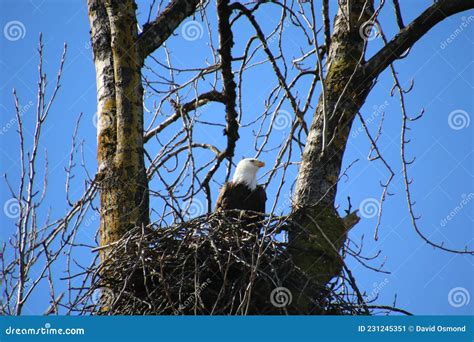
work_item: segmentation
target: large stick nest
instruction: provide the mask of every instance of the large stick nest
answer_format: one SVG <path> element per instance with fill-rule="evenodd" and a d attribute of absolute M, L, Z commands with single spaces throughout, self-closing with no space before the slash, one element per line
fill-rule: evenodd
<path fill-rule="evenodd" d="M 348 295 L 336 290 L 336 284 L 321 286 L 311 279 L 294 264 L 283 240 L 283 232 L 292 226 L 288 218 L 267 219 L 256 224 L 251 233 L 248 226 L 244 226 L 241 218 L 232 218 L 221 213 L 206 215 L 175 226 L 164 228 L 152 227 L 144 229 L 138 227 L 130 231 L 107 252 L 105 259 L 100 266 L 93 270 L 92 285 L 84 298 L 84 307 L 97 314 L 148 315 L 225 315 L 232 314 L 245 315 L 268 314 L 358 314 L 362 312 L 360 306 L 349 302 Z"/>

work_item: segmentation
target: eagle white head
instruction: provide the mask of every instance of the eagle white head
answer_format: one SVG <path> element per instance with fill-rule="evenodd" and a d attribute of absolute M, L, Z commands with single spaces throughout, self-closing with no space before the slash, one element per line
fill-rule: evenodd
<path fill-rule="evenodd" d="M 258 170 L 266 164 L 261 161 L 254 158 L 245 158 L 240 161 L 237 165 L 236 169 L 233 176 L 233 183 L 242 183 L 247 185 L 251 190 L 255 190 L 257 185 L 257 179 L 256 175 Z"/>

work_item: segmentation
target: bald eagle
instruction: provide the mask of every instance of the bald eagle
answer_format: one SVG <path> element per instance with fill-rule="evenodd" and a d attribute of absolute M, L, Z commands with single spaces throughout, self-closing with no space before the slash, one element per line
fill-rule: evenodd
<path fill-rule="evenodd" d="M 256 175 L 259 169 L 265 165 L 265 163 L 254 158 L 247 158 L 240 161 L 237 165 L 232 181 L 225 183 L 221 189 L 217 199 L 215 211 L 217 211 L 237 209 L 263 213 L 265 212 L 266 194 L 264 189 L 261 185 L 257 185 L 257 179 Z M 246 218 L 244 223 L 248 225 L 259 221 L 263 218 L 252 213 L 250 218 Z M 236 217 L 235 212 L 232 216 Z"/>

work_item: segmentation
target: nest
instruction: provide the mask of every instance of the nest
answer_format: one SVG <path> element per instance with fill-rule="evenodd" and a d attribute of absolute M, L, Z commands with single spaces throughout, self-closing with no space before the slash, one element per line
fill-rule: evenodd
<path fill-rule="evenodd" d="M 347 294 L 338 293 L 335 284 L 320 286 L 294 264 L 282 237 L 291 224 L 288 218 L 274 218 L 244 226 L 242 218 L 229 217 L 220 212 L 206 216 L 202 216 L 181 224 L 166 228 L 152 227 L 146 229 L 136 228 L 130 231 L 110 249 L 104 261 L 95 270 L 90 270 L 92 283 L 85 297 L 89 310 L 97 314 L 132 315 L 265 315 L 288 314 L 362 314 L 360 306 L 352 303 Z"/>

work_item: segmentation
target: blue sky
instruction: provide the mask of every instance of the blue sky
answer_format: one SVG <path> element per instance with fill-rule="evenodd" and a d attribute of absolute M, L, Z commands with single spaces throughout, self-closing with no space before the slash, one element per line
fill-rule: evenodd
<path fill-rule="evenodd" d="M 404 87 L 414 78 L 414 89 L 406 98 L 409 115 L 415 115 L 424 108 L 426 113 L 422 119 L 410 125 L 408 155 L 417 157 L 415 164 L 408 169 L 414 180 L 412 190 L 416 201 L 415 212 L 421 215 L 420 228 L 432 240 L 452 248 L 474 248 L 473 213 L 473 123 L 468 123 L 474 111 L 473 95 L 474 79 L 474 12 L 465 12 L 449 18 L 434 28 L 416 44 L 407 58 L 397 61 L 395 65 Z M 33 131 L 38 59 L 36 50 L 39 32 L 43 33 L 45 49 L 45 69 L 51 91 L 64 42 L 69 45 L 61 89 L 44 129 L 41 151 L 47 148 L 49 163 L 49 186 L 44 208 L 38 214 L 44 217 L 48 208 L 58 217 L 67 209 L 64 192 L 65 177 L 64 168 L 67 164 L 71 145 L 71 134 L 79 114 L 84 113 L 78 136 L 84 140 L 84 155 L 89 172 L 93 174 L 96 168 L 96 130 L 93 117 L 96 111 L 95 72 L 89 40 L 89 25 L 85 1 L 6 0 L 1 2 L 0 21 L 2 30 L 0 60 L 1 89 L 0 108 L 0 171 L 7 174 L 14 184 L 19 171 L 18 146 L 12 88 L 16 88 L 25 111 L 23 115 L 28 142 Z M 389 191 L 394 194 L 386 201 L 378 242 L 373 239 L 376 218 L 367 213 L 350 234 L 357 243 L 363 235 L 365 255 L 381 254 L 373 266 L 383 263 L 390 274 L 381 274 L 366 269 L 352 259 L 347 259 L 361 290 L 378 295 L 377 304 L 391 304 L 397 294 L 397 305 L 416 314 L 474 314 L 474 298 L 458 308 L 448 300 L 449 292 L 459 287 L 470 296 L 474 296 L 473 256 L 450 254 L 430 247 L 415 233 L 409 218 L 401 175 L 400 148 L 401 113 L 398 98 L 389 96 L 392 82 L 389 72 L 383 72 L 361 111 L 373 135 L 384 111 L 385 119 L 380 145 L 382 152 L 397 174 Z M 361 130 L 360 122 L 356 119 L 344 159 L 344 168 L 354 160 L 360 159 L 349 171 L 349 179 L 341 181 L 338 191 L 338 202 L 343 210 L 346 206 L 346 197 L 350 196 L 354 208 L 363 203 L 376 203 L 381 193 L 380 181 L 386 179 L 387 172 L 381 163 L 366 161 L 370 143 Z M 276 85 L 276 79 L 270 71 L 256 69 L 247 76 L 243 94 L 245 98 L 242 123 L 247 123 L 262 108 L 264 97 L 262 90 Z M 180 27 L 168 44 L 177 66 L 200 67 L 209 55 L 205 36 L 191 41 L 183 39 L 183 32 Z M 236 152 L 236 159 L 254 153 L 252 128 L 243 128 Z M 428 6 L 431 1 L 401 1 L 405 22 L 409 22 Z M 221 147 L 226 146 L 221 127 L 196 132 L 196 139 L 212 142 Z M 97 217 L 92 211 L 79 233 L 83 241 L 93 241 L 97 226 Z M 380 19 L 389 38 L 397 31 L 391 7 L 387 5 Z M 14 220 L 2 210 L 0 216 L 2 241 L 6 241 L 14 228 Z M 45 301 L 40 288 L 29 304 L 25 313 L 40 313 Z M 258 17 L 265 30 L 277 21 L 276 13 L 261 11 Z M 4 27 L 15 20 L 22 24 L 20 37 L 8 37 Z M 241 52 L 243 45 L 238 36 L 250 36 L 249 26 L 239 23 L 235 50 Z M 72 185 L 72 199 L 82 193 L 84 176 L 79 172 Z M 0 202 L 3 206 L 11 197 L 3 181 L 0 185 Z M 379 37 L 369 41 L 369 56 L 383 45 Z M 224 172 L 218 172 L 212 185 L 214 195 L 224 179 Z M 138 1 L 141 24 L 146 18 L 147 1 Z M 288 46 L 298 43 L 300 38 L 293 37 L 290 26 L 286 36 Z M 203 111 L 203 121 L 208 114 L 222 109 L 209 104 Z M 270 151 L 260 157 L 272 166 L 275 155 Z M 286 177 L 291 184 L 297 173 L 292 168 Z M 148 151 L 157 152 L 153 140 L 147 144 Z M 203 164 L 210 156 L 203 153 L 197 159 Z M 158 211 L 160 203 L 153 198 L 150 205 Z M 287 130 L 282 129 L 274 139 L 282 139 Z M 164 54 L 161 49 L 154 54 L 162 61 Z M 271 182 L 268 191 L 270 197 L 276 191 Z M 209 16 L 211 24 L 216 20 L 211 7 Z M 145 105 L 150 106 L 158 99 L 148 98 Z M 163 139 L 173 134 L 173 130 L 163 133 Z M 164 70 L 151 63 L 158 73 Z M 81 257 L 90 258 L 90 253 L 84 252 Z M 159 187 L 159 183 L 152 183 L 151 187 Z"/>

